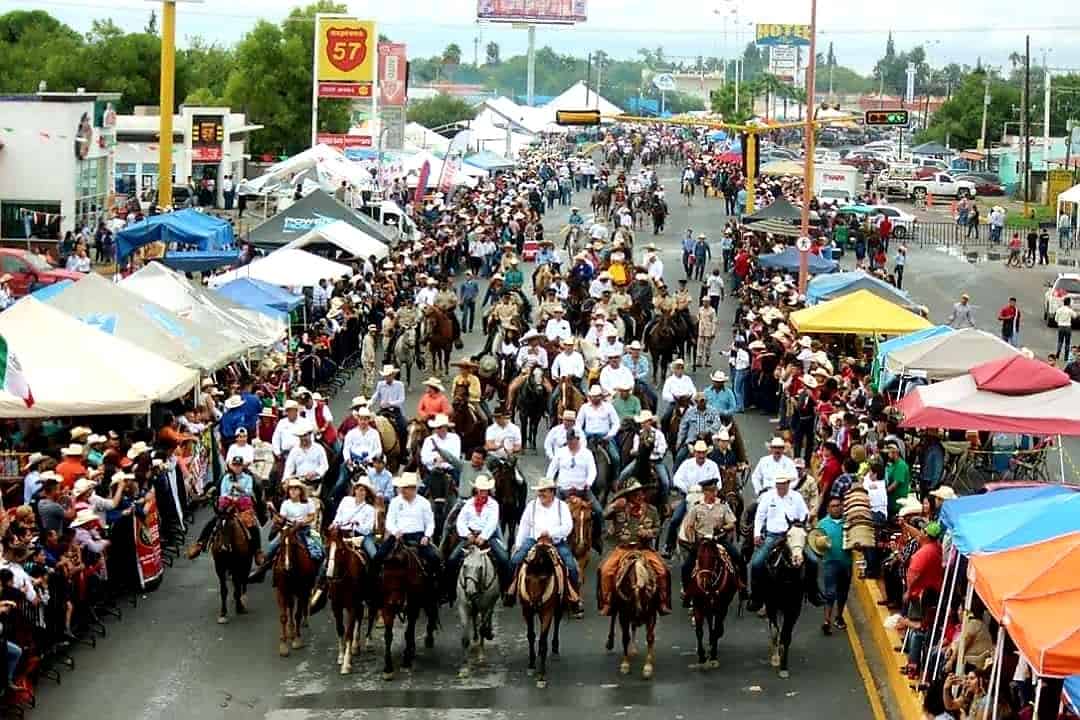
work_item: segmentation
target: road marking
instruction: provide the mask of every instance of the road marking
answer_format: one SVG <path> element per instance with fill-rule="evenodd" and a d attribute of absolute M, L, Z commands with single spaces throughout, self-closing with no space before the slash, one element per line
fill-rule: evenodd
<path fill-rule="evenodd" d="M 855 664 L 863 683 L 872 711 L 875 720 L 887 720 L 883 705 L 880 691 L 874 679 L 866 658 L 864 649 L 855 629 L 855 621 L 846 607 L 844 613 L 846 625 L 846 634 L 851 647 Z"/>

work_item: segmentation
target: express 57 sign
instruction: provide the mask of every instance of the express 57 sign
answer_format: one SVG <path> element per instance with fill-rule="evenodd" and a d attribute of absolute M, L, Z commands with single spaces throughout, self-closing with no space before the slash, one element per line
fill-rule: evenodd
<path fill-rule="evenodd" d="M 318 17 L 316 32 L 316 68 L 319 97 L 342 98 L 371 98 L 376 60 L 376 38 L 374 22 L 342 17 Z"/>

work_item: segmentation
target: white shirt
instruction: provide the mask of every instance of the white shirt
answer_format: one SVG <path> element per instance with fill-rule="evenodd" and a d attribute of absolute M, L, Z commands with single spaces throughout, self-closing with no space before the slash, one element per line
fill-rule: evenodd
<path fill-rule="evenodd" d="M 606 241 L 609 235 L 609 231 L 605 224 L 597 222 L 590 227 L 590 237 L 594 240 L 599 240 Z"/>
<path fill-rule="evenodd" d="M 579 446 L 577 453 L 572 453 L 568 447 L 559 448 L 547 469 L 546 477 L 555 477 L 557 472 L 557 485 L 560 490 L 574 490 L 583 491 L 591 488 L 597 474 L 595 462 L 592 454 L 587 448 Z"/>
<path fill-rule="evenodd" d="M 241 458 L 245 466 L 250 465 L 254 459 L 254 447 L 250 445 L 245 445 L 241 446 L 235 443 L 230 446 L 226 456 L 226 465 L 231 464 L 233 458 L 237 456 Z"/>
<path fill-rule="evenodd" d="M 605 365 L 600 374 L 599 382 L 602 388 L 609 394 L 614 394 L 617 388 L 628 384 L 632 387 L 634 383 L 634 377 L 632 371 L 625 366 L 620 364 L 619 368 L 613 368 L 609 365 Z"/>
<path fill-rule="evenodd" d="M 292 421 L 287 417 L 281 418 L 275 427 L 271 444 L 273 452 L 275 456 L 286 456 L 291 449 L 298 445 L 298 439 L 292 430 L 302 421 L 299 417 L 296 421 Z"/>
<path fill-rule="evenodd" d="M 725 286 L 724 281 L 721 275 L 711 275 L 707 277 L 708 296 L 718 296 L 722 295 Z"/>
<path fill-rule="evenodd" d="M 619 416 L 610 402 L 604 401 L 597 406 L 590 402 L 579 408 L 575 424 L 577 429 L 588 435 L 595 435 L 602 434 L 607 438 L 614 437 L 620 426 Z"/>
<path fill-rule="evenodd" d="M 38 599 L 38 595 L 34 586 L 33 581 L 21 565 L 0 558 L 0 569 L 7 569 L 11 571 L 13 575 L 13 583 L 15 588 L 23 592 L 28 602 L 35 603 Z"/>
<path fill-rule="evenodd" d="M 555 290 L 556 298 L 561 301 L 566 301 L 569 296 L 569 286 L 564 280 L 558 280 L 549 285 L 549 288 L 554 288 Z M 557 251 L 555 255 L 558 255 Z"/>
<path fill-rule="evenodd" d="M 524 369 L 530 362 L 535 366 L 547 369 L 549 365 L 547 352 L 545 348 L 541 347 L 534 348 L 527 346 L 521 348 L 517 353 L 516 363 L 519 369 Z"/>
<path fill-rule="evenodd" d="M 403 496 L 398 495 L 391 500 L 387 513 L 385 525 L 387 535 L 422 533 L 429 538 L 434 534 L 434 515 L 429 501 L 422 496 L 416 495 L 412 502 L 406 502 Z"/>
<path fill-rule="evenodd" d="M 285 478 L 294 477 L 306 478 L 310 472 L 317 478 L 321 478 L 329 468 L 328 460 L 324 448 L 319 444 L 314 442 L 306 449 L 302 448 L 299 444 L 290 451 L 285 462 L 283 475 Z"/>
<path fill-rule="evenodd" d="M 302 520 L 315 513 L 314 505 L 309 501 L 300 502 L 287 499 L 282 502 L 278 513 L 285 519 L 294 522 Z"/>
<path fill-rule="evenodd" d="M 502 449 L 508 452 L 512 452 L 521 447 L 522 443 L 522 437 L 520 429 L 511 422 L 507 422 L 505 426 L 499 426 L 497 422 L 488 427 L 485 433 L 485 443 L 493 443 L 497 444 L 499 449 Z"/>
<path fill-rule="evenodd" d="M 381 437 L 376 429 L 370 426 L 363 432 L 359 427 L 355 427 L 348 431 L 343 442 L 343 458 L 348 461 L 354 461 L 366 455 L 368 460 L 381 455 L 383 451 Z"/>
<path fill-rule="evenodd" d="M 421 449 L 421 462 L 430 470 L 440 468 L 447 469 L 452 466 L 435 448 L 441 448 L 454 457 L 461 457 L 461 440 L 457 434 L 448 432 L 445 438 L 441 438 L 436 434 L 432 434 L 425 439 Z"/>
<path fill-rule="evenodd" d="M 592 298 L 599 299 L 601 298 L 605 290 L 612 291 L 613 288 L 610 280 L 602 280 L 598 278 L 594 278 L 590 283 L 589 294 Z"/>
<path fill-rule="evenodd" d="M 666 438 L 662 432 L 656 431 L 654 434 L 654 444 L 652 453 L 649 458 L 654 461 L 660 461 L 666 453 L 668 449 Z M 631 454 L 637 453 L 640 445 L 640 433 L 634 435 L 631 448 Z"/>
<path fill-rule="evenodd" d="M 600 356 L 607 359 L 608 354 L 617 354 L 621 357 L 624 353 L 625 348 L 621 340 L 616 337 L 613 338 L 611 335 L 607 335 L 604 341 L 598 349 Z"/>
<path fill-rule="evenodd" d="M 433 287 L 425 287 L 416 292 L 416 305 L 429 306 L 434 305 L 437 294 L 437 290 Z"/>
<path fill-rule="evenodd" d="M 751 363 L 750 353 L 746 350 L 741 348 L 735 351 L 735 359 L 731 366 L 734 370 L 748 370 Z"/>
<path fill-rule="evenodd" d="M 472 532 L 476 532 L 480 538 L 487 542 L 499 527 L 499 507 L 494 498 L 488 497 L 481 512 L 477 512 L 475 502 L 471 499 L 467 500 L 459 512 L 456 525 L 457 533 L 460 538 L 467 538 Z"/>
<path fill-rule="evenodd" d="M 1069 328 L 1071 325 L 1076 315 L 1075 311 L 1069 306 L 1062 305 L 1055 313 L 1054 316 L 1055 323 L 1058 328 Z"/>
<path fill-rule="evenodd" d="M 653 280 L 654 282 L 663 280 L 664 268 L 663 262 L 659 258 L 654 256 L 652 260 L 648 263 L 646 268 L 647 272 Z"/>
<path fill-rule="evenodd" d="M 665 381 L 662 390 L 662 398 L 665 402 L 672 403 L 679 397 L 693 396 L 696 392 L 696 388 L 692 379 L 684 373 L 682 376 L 669 375 Z"/>
<path fill-rule="evenodd" d="M 869 499 L 872 512 L 879 512 L 887 516 L 888 504 L 887 483 L 882 479 L 873 480 L 868 476 L 863 480 L 863 485 L 868 492 Z"/>
<path fill-rule="evenodd" d="M 761 497 L 754 520 L 754 537 L 760 537 L 767 533 L 786 533 L 791 523 L 798 521 L 806 521 L 809 512 L 801 493 L 790 491 L 781 498 L 773 488 Z"/>
<path fill-rule="evenodd" d="M 704 479 L 721 478 L 719 468 L 715 462 L 707 458 L 699 465 L 695 456 L 684 461 L 679 467 L 673 479 L 673 485 L 681 490 L 685 495 L 700 484 Z M 660 436 L 661 432 L 656 434 Z"/>
<path fill-rule="evenodd" d="M 551 372 L 553 379 L 558 380 L 565 376 L 568 376 L 580 378 L 584 376 L 585 370 L 584 357 L 576 350 L 569 353 L 563 352 L 559 353 L 555 358 L 551 367 Z"/>
<path fill-rule="evenodd" d="M 550 462 L 554 457 L 557 451 L 567 445 L 566 435 L 567 429 L 563 423 L 559 423 L 550 429 L 546 435 L 544 442 L 545 454 Z"/>
<path fill-rule="evenodd" d="M 539 540 L 545 533 L 551 538 L 552 542 L 557 544 L 563 542 L 573 530 L 573 521 L 569 508 L 565 502 L 556 496 L 550 506 L 545 506 L 539 498 L 532 499 L 524 510 L 519 523 L 517 537 L 515 543 L 515 549 L 520 548 L 526 539 Z"/>
<path fill-rule="evenodd" d="M 573 339 L 572 331 L 569 322 L 564 319 L 553 318 L 548 320 L 545 330 L 545 335 L 548 340 L 552 342 L 565 339 Z"/>
<path fill-rule="evenodd" d="M 591 325 L 585 336 L 585 341 L 599 347 L 608 335 L 609 332 L 615 331 L 614 326 L 606 321 L 599 330 L 596 324 Z"/>
<path fill-rule="evenodd" d="M 786 455 L 782 455 L 779 461 L 774 460 L 773 456 L 769 454 L 760 459 L 752 472 L 751 481 L 755 494 L 759 496 L 766 491 L 774 488 L 776 476 L 785 475 L 792 478 L 796 477 L 797 473 L 793 459 Z"/>
<path fill-rule="evenodd" d="M 374 531 L 376 515 L 374 506 L 366 501 L 362 504 L 358 503 L 356 499 L 350 495 L 342 499 L 331 525 L 347 530 L 359 535 L 371 535 Z"/>

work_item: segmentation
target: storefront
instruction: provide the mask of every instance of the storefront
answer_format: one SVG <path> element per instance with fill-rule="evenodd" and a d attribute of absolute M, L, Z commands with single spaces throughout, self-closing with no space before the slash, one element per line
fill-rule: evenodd
<path fill-rule="evenodd" d="M 93 228 L 104 215 L 111 202 L 113 165 L 116 144 L 114 103 L 121 97 L 116 93 L 45 93 L 0 96 L 0 142 L 0 240 L 58 240 L 67 232 L 83 227 Z"/>

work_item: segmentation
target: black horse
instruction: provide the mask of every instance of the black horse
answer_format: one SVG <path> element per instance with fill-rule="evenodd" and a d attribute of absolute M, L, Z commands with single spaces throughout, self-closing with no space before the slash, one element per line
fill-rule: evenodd
<path fill-rule="evenodd" d="M 778 670 L 778 676 L 784 679 L 789 677 L 788 655 L 794 627 L 799 617 L 803 603 L 805 589 L 803 552 L 806 544 L 807 532 L 801 523 L 791 523 L 789 527 L 785 539 L 774 548 L 767 559 L 764 588 L 755 588 L 754 592 L 764 599 L 770 632 L 770 664 Z"/>
<path fill-rule="evenodd" d="M 535 369 L 521 386 L 515 399 L 516 410 L 518 415 L 522 434 L 523 449 L 531 446 L 533 450 L 537 450 L 537 439 L 540 423 L 549 406 L 549 394 L 543 383 L 543 377 L 541 369 Z"/>

